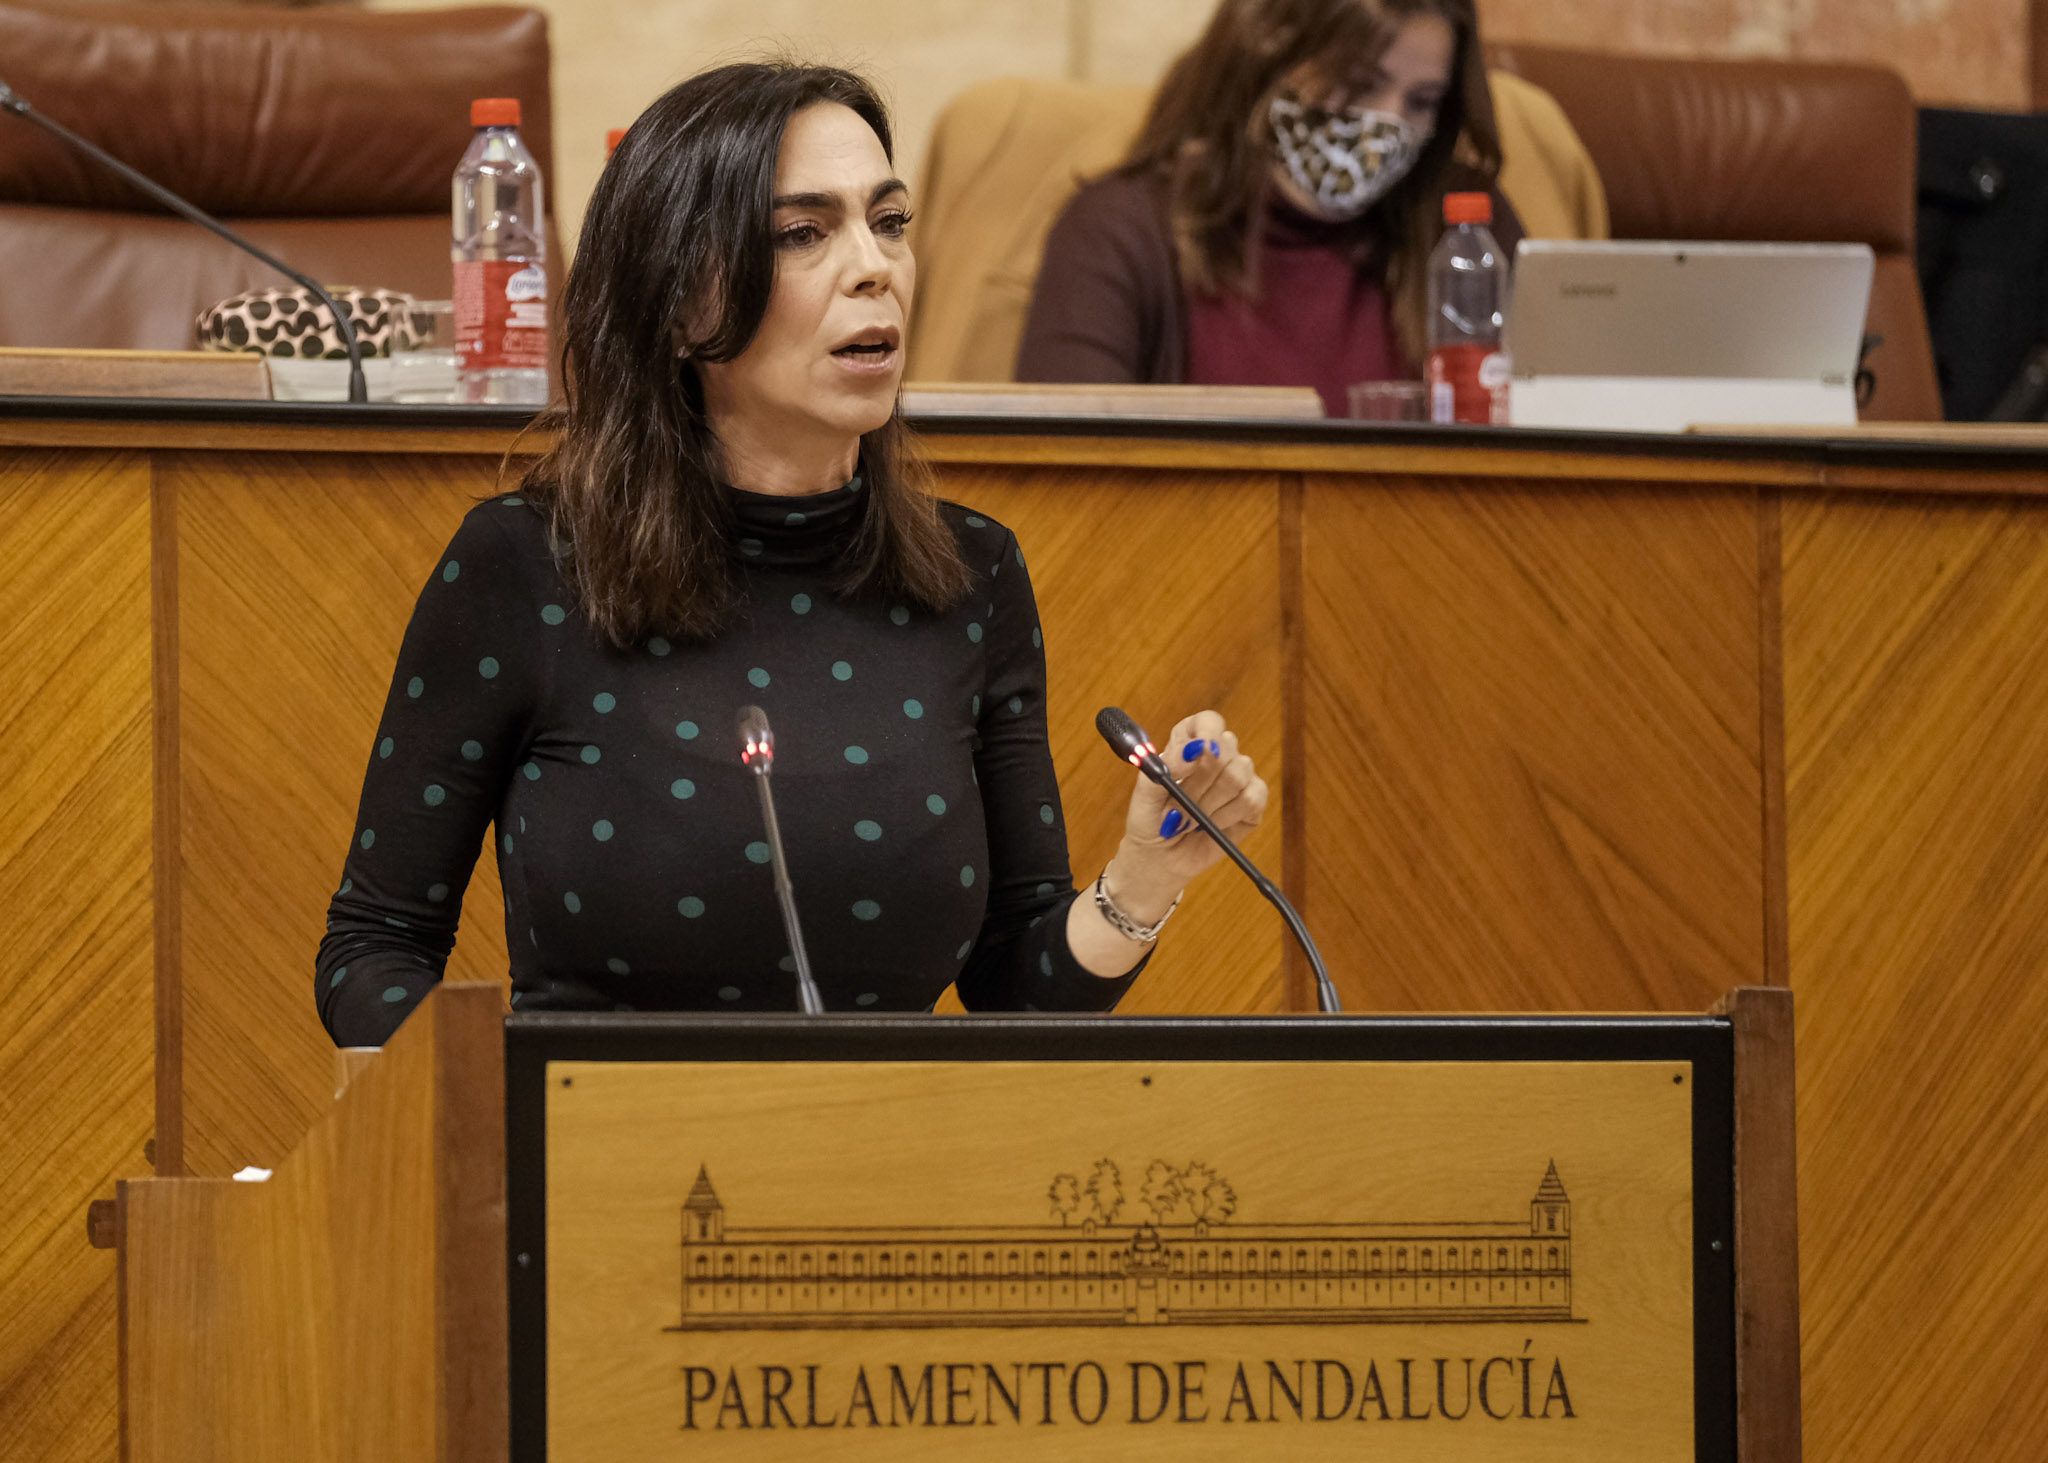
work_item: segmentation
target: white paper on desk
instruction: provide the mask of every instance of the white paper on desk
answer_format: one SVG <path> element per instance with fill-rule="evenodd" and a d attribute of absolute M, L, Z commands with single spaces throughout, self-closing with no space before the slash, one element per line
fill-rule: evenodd
<path fill-rule="evenodd" d="M 246 1182 L 263 1182 L 269 1180 L 274 1170 L 252 1166 L 245 1166 L 232 1175 L 233 1181 Z"/>

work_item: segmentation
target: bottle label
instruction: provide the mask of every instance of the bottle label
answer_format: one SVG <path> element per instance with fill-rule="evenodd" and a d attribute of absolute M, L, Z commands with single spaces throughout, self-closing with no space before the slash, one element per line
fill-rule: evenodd
<path fill-rule="evenodd" d="M 1511 367 L 1508 355 L 1484 344 L 1459 344 L 1436 347 L 1429 355 L 1426 376 L 1430 391 L 1433 422 L 1506 425 Z"/>
<path fill-rule="evenodd" d="M 548 364 L 547 281 L 543 266 L 530 260 L 455 261 L 453 299 L 456 362 L 458 371 L 502 369 L 545 369 Z"/>

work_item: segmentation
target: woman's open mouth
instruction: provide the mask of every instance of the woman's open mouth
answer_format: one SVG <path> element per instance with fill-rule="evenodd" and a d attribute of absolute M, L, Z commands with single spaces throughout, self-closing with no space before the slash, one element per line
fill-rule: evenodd
<path fill-rule="evenodd" d="M 898 332 L 892 327 L 874 327 L 859 333 L 832 351 L 831 355 L 847 369 L 861 375 L 883 374 L 894 368 L 899 353 L 900 345 Z"/>

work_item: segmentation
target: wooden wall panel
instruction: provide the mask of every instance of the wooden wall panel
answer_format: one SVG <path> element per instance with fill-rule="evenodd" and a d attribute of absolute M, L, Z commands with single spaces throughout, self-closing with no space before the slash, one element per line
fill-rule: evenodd
<path fill-rule="evenodd" d="M 1304 519 L 1307 917 L 1348 1003 L 1364 1009 L 1701 1010 L 1729 987 L 1764 981 L 1757 493 L 1742 487 L 1675 492 L 1621 484 L 1505 483 L 1495 480 L 1309 477 Z"/>
<path fill-rule="evenodd" d="M 182 748 L 184 1103 L 187 1166 L 197 1174 L 226 1174 L 247 1163 L 274 1166 L 332 1101 L 334 1057 L 314 1006 L 312 963 L 354 823 L 356 802 L 395 657 L 416 596 L 468 506 L 494 489 L 496 460 L 461 456 L 165 454 L 159 468 L 178 498 Z M 485 855 L 469 890 L 449 978 L 505 979 L 504 925 L 495 861 Z"/>
<path fill-rule="evenodd" d="M 1282 647 L 1277 475 L 952 466 L 942 473 L 944 495 L 986 511 L 1015 531 L 1027 557 L 1046 637 L 1052 746 L 1063 797 L 1075 882 L 1085 889 L 1117 847 L 1135 774 L 1103 743 L 1092 722 L 1102 705 L 1122 705 L 1162 744 L 1175 720 L 1208 707 L 1221 711 L 1276 792 L 1267 821 L 1244 847 L 1277 880 L 1281 870 Z M 1121 1009 L 1124 1013 L 1269 1011 L 1282 1008 L 1280 919 L 1236 871 L 1219 867 L 1195 885 Z"/>
<path fill-rule="evenodd" d="M 116 1446 L 114 1257 L 86 1246 L 84 1210 L 122 1177 L 148 1172 L 143 1152 L 153 1119 L 152 1080 L 150 469 L 144 454 L 0 452 L 0 684 L 0 904 L 8 931 L 0 946 L 0 1456 L 11 1463 L 112 1462 Z"/>
<path fill-rule="evenodd" d="M 489 984 L 440 990 L 328 1108 L 269 1182 L 248 1185 L 216 1179 L 144 1181 L 121 1186 L 129 1458 L 135 1463 L 367 1463 L 371 1460 L 503 1463 L 507 1450 L 503 1081 L 500 998 Z"/>
<path fill-rule="evenodd" d="M 1975 1463 L 2029 1463 L 2048 1455 L 2048 1424 L 2036 1397 L 2048 1354 L 2048 869 L 2048 507 L 2037 500 L 1787 496 L 1784 513 L 1784 628 L 1792 985 L 1797 1001 L 1806 1435 L 1813 1458 L 1969 1458 Z"/>

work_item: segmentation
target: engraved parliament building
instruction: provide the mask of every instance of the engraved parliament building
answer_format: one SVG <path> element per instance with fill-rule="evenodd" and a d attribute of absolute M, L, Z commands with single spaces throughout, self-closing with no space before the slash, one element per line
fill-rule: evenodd
<path fill-rule="evenodd" d="M 1570 1321 L 1571 1310 L 1571 1205 L 1553 1163 L 1536 1191 L 1526 1220 L 1377 1223 L 1066 1225 L 1011 1227 L 738 1228 L 728 1224 L 723 1204 L 702 1169 L 683 1207 L 681 1330 L 1052 1326 L 1193 1323 Z"/>

